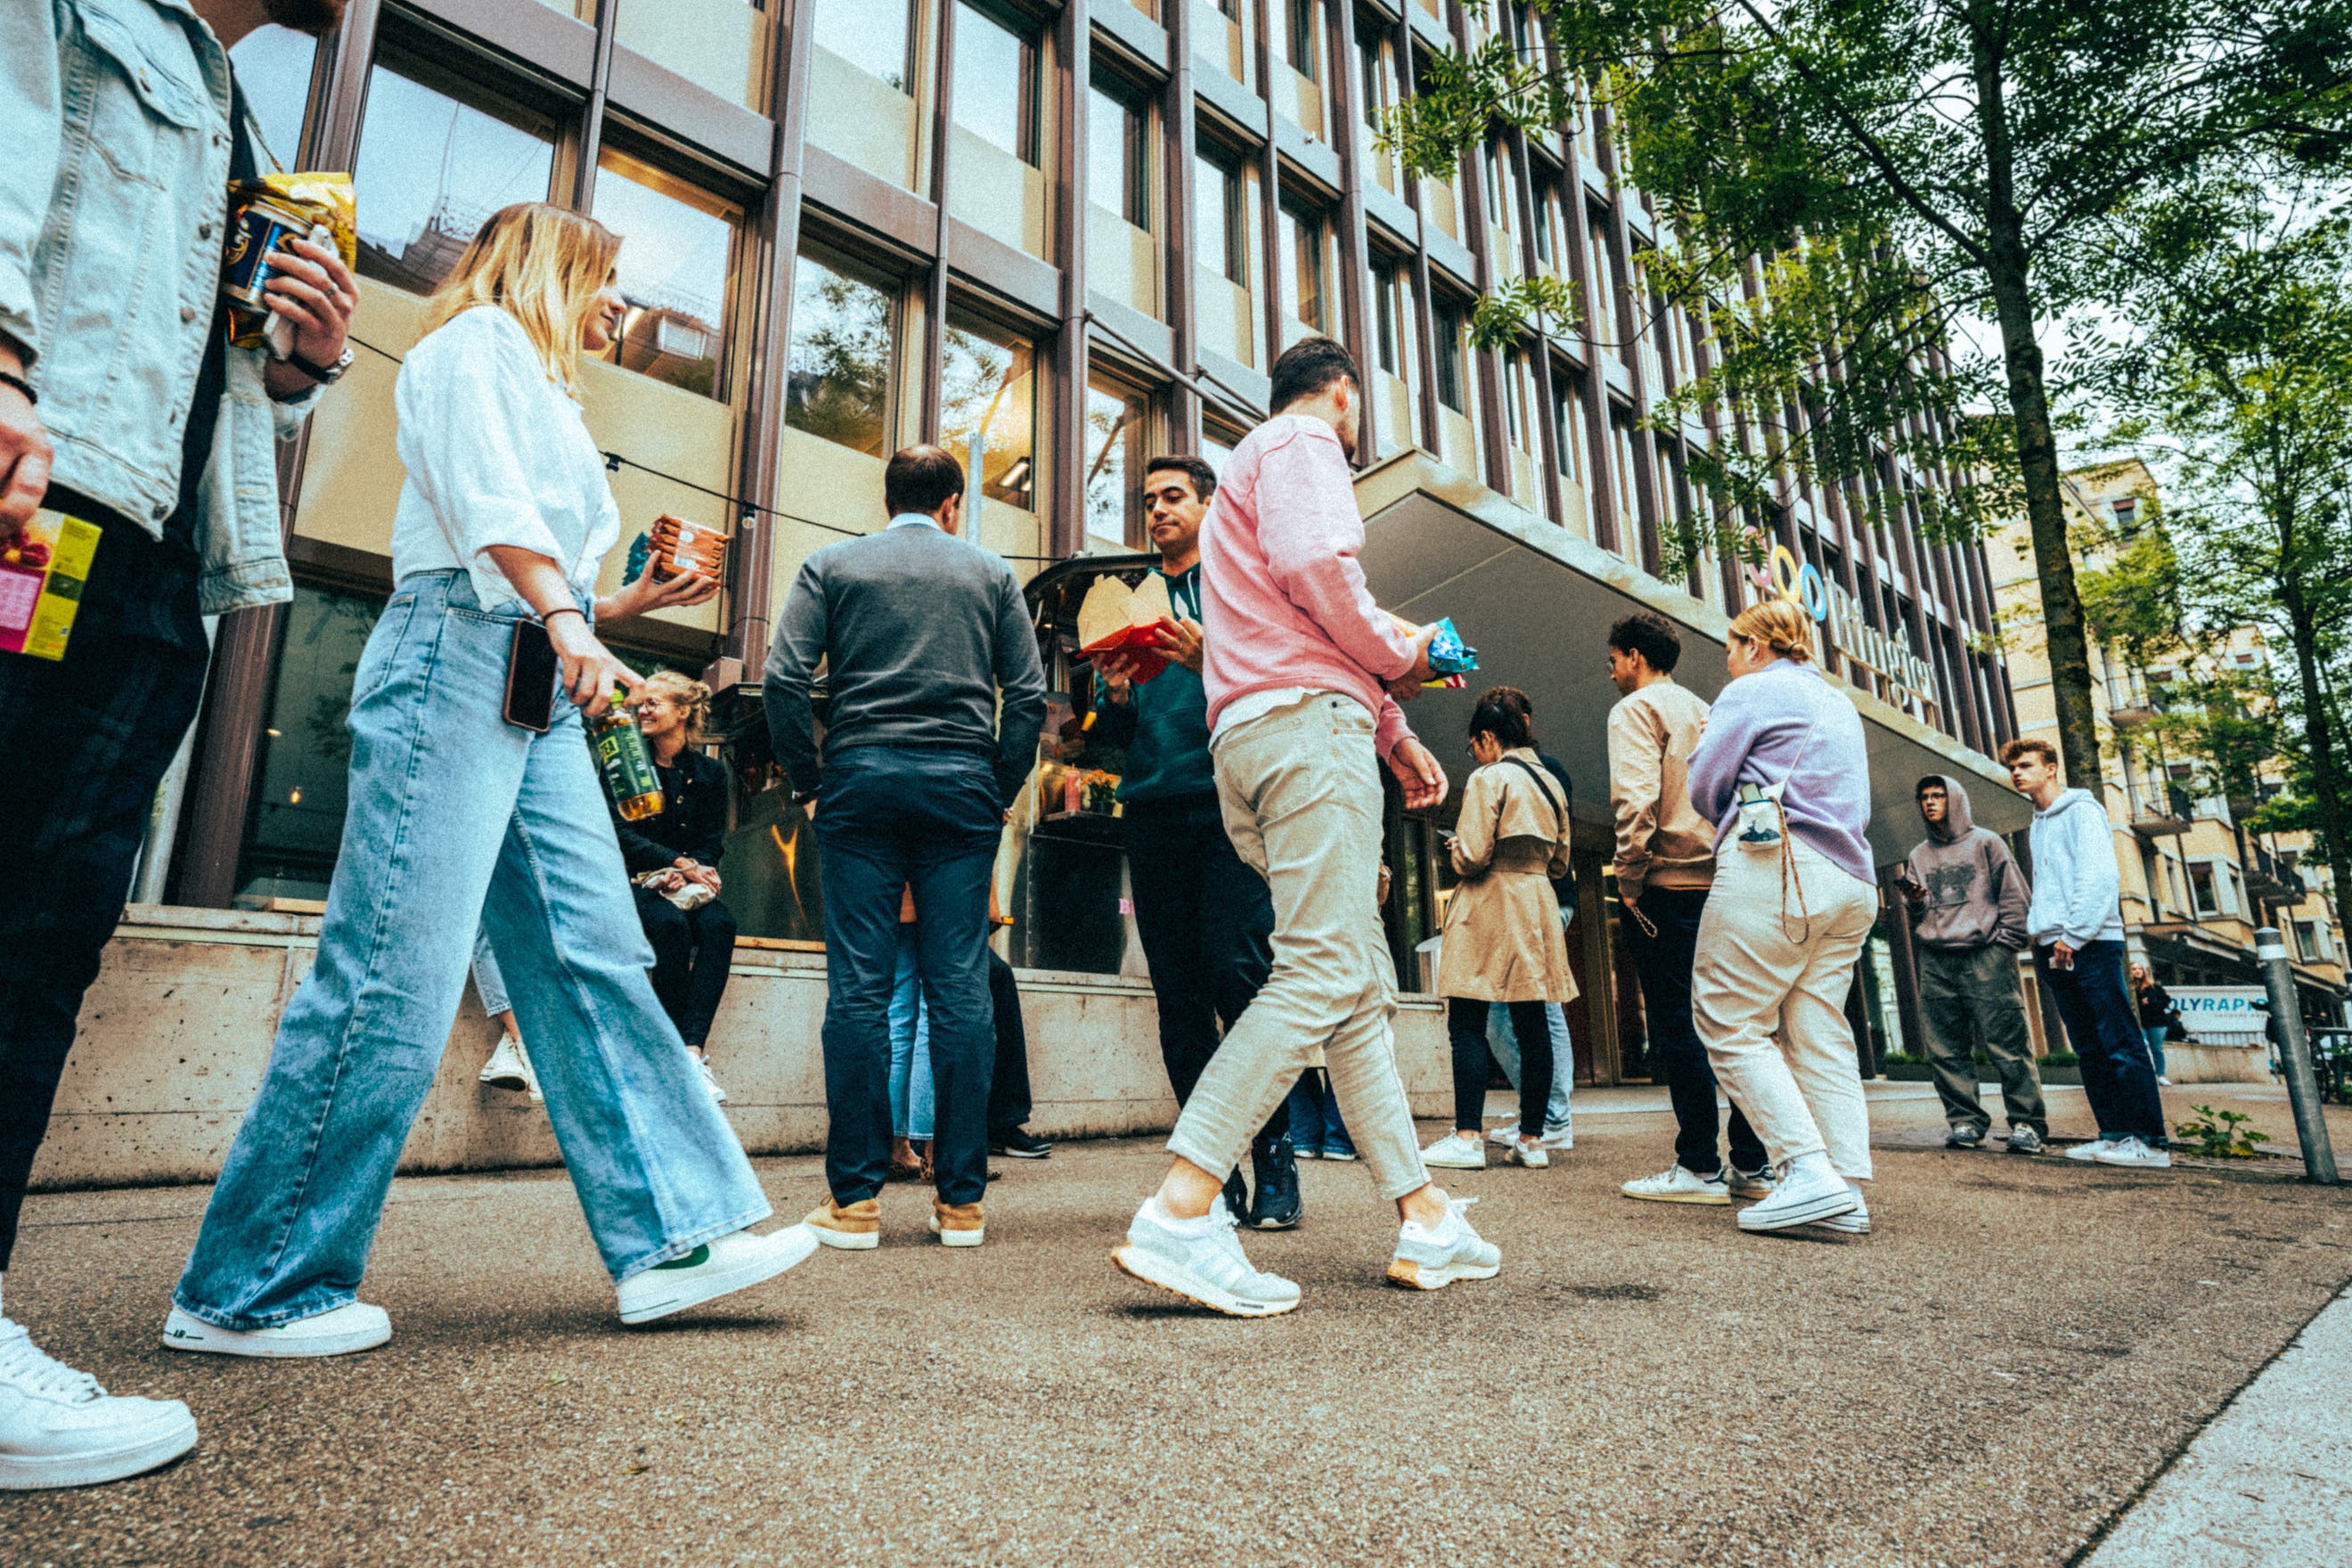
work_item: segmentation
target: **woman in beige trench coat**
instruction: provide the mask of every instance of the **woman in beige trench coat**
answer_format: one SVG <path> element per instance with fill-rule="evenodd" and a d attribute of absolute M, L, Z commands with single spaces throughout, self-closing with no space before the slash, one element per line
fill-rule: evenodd
<path fill-rule="evenodd" d="M 1486 1164 L 1483 1121 L 1490 1057 L 1486 1033 L 1490 1003 L 1507 1003 L 1521 1053 L 1521 1104 L 1546 1106 L 1555 1067 L 1544 1004 L 1573 1000 L 1578 992 L 1550 878 L 1570 870 L 1570 830 L 1564 793 L 1541 765 L 1525 713 L 1499 702 L 1481 702 L 1470 721 L 1470 750 L 1480 765 L 1468 779 L 1449 852 L 1458 882 L 1446 912 L 1437 987 L 1447 999 L 1455 1101 L 1455 1131 L 1423 1152 L 1426 1163 L 1473 1169 Z M 1505 1157 L 1529 1168 L 1548 1165 L 1538 1117 L 1523 1118 L 1520 1135 Z"/>

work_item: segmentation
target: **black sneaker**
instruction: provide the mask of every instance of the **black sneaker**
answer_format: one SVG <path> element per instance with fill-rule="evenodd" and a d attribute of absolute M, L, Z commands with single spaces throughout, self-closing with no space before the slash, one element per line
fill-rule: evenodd
<path fill-rule="evenodd" d="M 1252 1228 L 1272 1230 L 1292 1228 L 1299 1223 L 1303 1209 L 1293 1146 L 1288 1137 L 1254 1142 L 1252 1164 L 1256 1182 L 1255 1194 L 1245 1222 Z"/>
<path fill-rule="evenodd" d="M 1951 1128 L 1946 1141 L 1946 1147 L 1953 1149 L 1975 1149 L 1980 1146 L 1986 1134 L 1986 1129 L 1973 1124 L 1966 1124 Z"/>
<path fill-rule="evenodd" d="M 1250 1212 L 1249 1189 L 1237 1166 L 1229 1175 L 1223 1185 L 1223 1201 L 1236 1224 L 1247 1224 Z"/>
<path fill-rule="evenodd" d="M 1019 1159 L 1043 1159 L 1050 1157 L 1053 1145 L 1031 1134 L 1024 1129 L 1016 1128 L 991 1141 L 990 1152 Z"/>

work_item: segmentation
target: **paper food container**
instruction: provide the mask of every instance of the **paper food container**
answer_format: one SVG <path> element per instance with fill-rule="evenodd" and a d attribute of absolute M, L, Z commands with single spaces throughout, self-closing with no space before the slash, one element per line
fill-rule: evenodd
<path fill-rule="evenodd" d="M 1147 682 L 1166 668 L 1169 660 L 1160 648 L 1154 629 L 1162 619 L 1174 619 L 1164 577 L 1156 573 L 1148 574 L 1137 588 L 1130 590 L 1115 576 L 1103 576 L 1089 590 L 1078 608 L 1077 629 L 1081 652 L 1090 656 L 1114 651 L 1126 651 L 1135 662 L 1134 680 Z"/>

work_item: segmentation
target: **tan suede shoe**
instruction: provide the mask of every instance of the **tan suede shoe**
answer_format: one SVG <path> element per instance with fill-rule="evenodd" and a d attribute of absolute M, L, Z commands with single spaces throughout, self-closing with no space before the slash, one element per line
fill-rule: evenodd
<path fill-rule="evenodd" d="M 929 1228 L 947 1246 L 953 1247 L 975 1247 L 981 1246 L 984 1237 L 983 1205 L 978 1202 L 963 1205 L 951 1205 L 935 1199 Z"/>
<path fill-rule="evenodd" d="M 879 1244 L 879 1199 L 870 1197 L 845 1206 L 836 1205 L 830 1195 L 803 1221 L 821 1244 L 830 1247 L 853 1250 L 875 1249 Z"/>

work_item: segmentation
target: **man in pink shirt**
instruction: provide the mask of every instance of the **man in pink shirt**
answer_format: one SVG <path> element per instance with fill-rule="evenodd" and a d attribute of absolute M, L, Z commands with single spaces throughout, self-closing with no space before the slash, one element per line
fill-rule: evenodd
<path fill-rule="evenodd" d="M 1381 762 L 1399 778 L 1410 808 L 1441 804 L 1448 787 L 1436 761 L 1408 729 L 1399 706 L 1428 679 L 1428 632 L 1410 638 L 1371 600 L 1356 558 L 1364 540 L 1349 470 L 1362 394 L 1348 351 L 1327 338 L 1307 338 L 1286 352 L 1272 368 L 1271 418 L 1244 439 L 1227 464 L 1201 537 L 1206 687 L 1216 784 L 1224 823 L 1236 852 L 1266 877 L 1276 910 L 1272 972 L 1200 1078 L 1169 1144 L 1176 1158 L 1160 1190 L 1143 1204 L 1113 1260 L 1128 1274 L 1229 1316 L 1270 1317 L 1297 1306 L 1298 1286 L 1250 1266 L 1219 1193 L 1251 1138 L 1320 1049 L 1343 1115 L 1381 1196 L 1396 1202 L 1402 1225 L 1389 1279 L 1424 1290 L 1498 1272 L 1499 1255 L 1425 1173 L 1390 1034 L 1395 977 L 1376 902 L 1383 825 Z"/>

